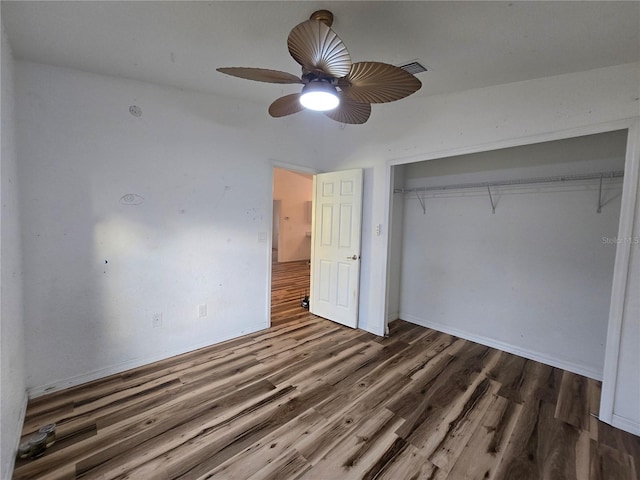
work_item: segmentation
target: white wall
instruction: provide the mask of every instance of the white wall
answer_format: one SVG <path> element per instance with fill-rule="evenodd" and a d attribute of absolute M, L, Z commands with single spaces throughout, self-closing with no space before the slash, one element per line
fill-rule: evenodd
<path fill-rule="evenodd" d="M 493 215 L 487 188 L 433 192 L 424 195 L 425 213 L 414 194 L 405 196 L 400 312 L 401 318 L 595 378 L 602 379 L 611 287 L 616 247 L 604 239 L 616 238 L 618 227 L 622 180 L 603 181 L 603 198 L 606 204 L 597 214 L 599 184 L 597 180 L 579 182 L 493 187 L 492 192 L 497 211 Z M 415 187 L 624 170 L 627 131 L 609 133 L 405 165 L 405 187 Z"/>
<path fill-rule="evenodd" d="M 311 209 L 313 177 L 311 175 L 278 168 L 274 168 L 274 200 L 280 200 L 279 225 L 278 262 L 286 262 L 304 260 L 309 260 L 311 255 L 311 236 L 306 234 L 311 232 Z"/>
<path fill-rule="evenodd" d="M 0 212 L 0 406 L 0 478 L 7 479 L 11 476 L 26 406 L 24 351 L 22 291 L 22 251 L 20 241 L 20 213 L 18 204 L 17 157 L 15 138 L 14 105 L 14 64 L 11 51 L 2 24 L 1 75 L 1 129 L 0 194 L 2 205 Z"/>
<path fill-rule="evenodd" d="M 274 160 L 306 162 L 305 151 L 291 139 L 284 143 L 278 140 L 285 130 L 296 133 L 292 122 L 273 122 L 259 105 L 49 66 L 17 62 L 18 113 L 17 126 L 24 221 L 25 277 L 25 323 L 27 355 L 27 385 L 32 395 L 64 387 L 267 327 L 269 323 L 267 308 L 272 192 L 272 165 Z M 130 104 L 142 107 L 142 117 L 134 117 L 129 113 Z M 162 327 L 152 328 L 152 316 L 162 312 Z M 208 305 L 208 317 L 198 319 L 198 305 Z M 123 195 L 132 194 L 135 205 L 123 204 Z"/>

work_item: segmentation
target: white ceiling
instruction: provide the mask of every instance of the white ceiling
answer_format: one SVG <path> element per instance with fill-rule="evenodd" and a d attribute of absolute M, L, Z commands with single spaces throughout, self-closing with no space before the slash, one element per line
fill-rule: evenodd
<path fill-rule="evenodd" d="M 289 30 L 319 8 L 331 9 L 335 17 L 333 28 L 343 40 L 354 61 L 374 60 L 394 64 L 420 58 L 431 70 L 418 76 L 424 87 L 415 95 L 432 95 L 640 61 L 640 2 L 477 2 L 323 1 L 195 2 L 125 1 L 43 2 L 2 0 L 2 19 L 16 58 L 69 67 L 101 74 L 114 75 L 182 88 L 254 100 L 267 103 L 279 96 L 297 90 L 299 86 L 266 84 L 229 77 L 214 71 L 217 66 L 248 66 L 277 69 L 299 74 L 299 66 L 288 54 L 286 41 Z"/>

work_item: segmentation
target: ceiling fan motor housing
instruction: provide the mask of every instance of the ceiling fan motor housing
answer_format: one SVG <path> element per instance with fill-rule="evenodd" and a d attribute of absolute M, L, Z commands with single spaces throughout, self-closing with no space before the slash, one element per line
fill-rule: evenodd
<path fill-rule="evenodd" d="M 332 26 L 334 17 L 331 11 L 325 10 L 318 10 L 311 14 L 309 20 L 316 20 L 321 22 L 330 27 Z"/>

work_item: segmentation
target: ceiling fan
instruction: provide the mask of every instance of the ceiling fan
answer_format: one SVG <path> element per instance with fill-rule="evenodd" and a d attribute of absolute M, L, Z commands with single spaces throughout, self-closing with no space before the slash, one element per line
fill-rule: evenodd
<path fill-rule="evenodd" d="M 285 72 L 267 69 L 243 67 L 226 67 L 216 69 L 221 73 L 250 80 L 281 84 L 303 84 L 301 92 L 283 96 L 274 101 L 269 108 L 269 114 L 273 117 L 281 117 L 293 114 L 305 109 L 323 111 L 326 116 L 338 122 L 346 124 L 364 124 L 370 116 L 372 103 L 384 103 L 399 100 L 419 90 L 422 84 L 415 76 L 396 66 L 379 62 L 362 62 L 352 63 L 350 56 L 343 42 L 331 28 L 333 21 L 333 14 L 327 10 L 320 10 L 313 13 L 309 20 L 301 23 L 292 29 L 287 40 L 288 49 L 291 55 L 302 67 L 301 77 Z"/>

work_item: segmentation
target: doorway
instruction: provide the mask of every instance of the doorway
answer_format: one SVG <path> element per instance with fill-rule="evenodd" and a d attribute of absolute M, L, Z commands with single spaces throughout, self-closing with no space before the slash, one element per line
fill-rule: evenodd
<path fill-rule="evenodd" d="M 310 279 L 312 216 L 313 175 L 274 166 L 273 178 L 272 262 L 271 287 L 271 326 L 277 326 L 298 320 L 308 315 L 308 310 L 300 306 L 304 297 L 309 295 Z"/>

